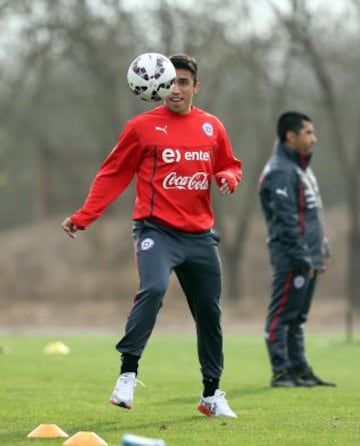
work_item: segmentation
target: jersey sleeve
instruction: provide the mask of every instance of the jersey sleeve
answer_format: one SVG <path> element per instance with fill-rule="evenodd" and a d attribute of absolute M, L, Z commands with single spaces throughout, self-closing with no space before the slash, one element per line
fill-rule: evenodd
<path fill-rule="evenodd" d="M 108 206 L 127 188 L 135 174 L 137 168 L 142 155 L 141 147 L 135 130 L 131 123 L 127 123 L 124 128 L 116 144 L 99 169 L 93 181 L 83 206 L 70 217 L 73 223 L 80 229 L 84 229 L 103 214 Z"/>
<path fill-rule="evenodd" d="M 241 181 L 242 175 L 242 162 L 234 156 L 231 144 L 227 134 L 224 127 L 220 121 L 219 124 L 219 132 L 218 136 L 216 157 L 215 168 L 214 176 L 216 181 L 219 186 L 221 185 L 221 179 L 224 178 L 226 179 L 229 185 L 231 192 L 235 192 L 234 191 L 237 185 Z"/>

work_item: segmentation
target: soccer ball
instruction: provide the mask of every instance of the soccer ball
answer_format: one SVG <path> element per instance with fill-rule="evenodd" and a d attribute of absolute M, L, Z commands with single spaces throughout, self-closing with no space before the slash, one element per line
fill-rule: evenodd
<path fill-rule="evenodd" d="M 147 101 L 160 101 L 170 94 L 174 87 L 175 83 L 176 71 L 174 66 L 170 60 L 162 54 L 156 53 L 144 53 L 133 60 L 130 65 L 128 70 L 127 77 L 128 84 L 132 92 L 142 100 Z"/>

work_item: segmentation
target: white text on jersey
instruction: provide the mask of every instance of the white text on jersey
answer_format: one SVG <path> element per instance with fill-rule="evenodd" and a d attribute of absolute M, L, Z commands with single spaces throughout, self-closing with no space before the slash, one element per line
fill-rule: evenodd
<path fill-rule="evenodd" d="M 208 174 L 204 172 L 197 172 L 190 176 L 179 175 L 175 172 L 171 172 L 164 178 L 163 183 L 163 188 L 166 189 L 192 190 L 209 190 Z"/>
<path fill-rule="evenodd" d="M 165 163 L 169 163 L 180 162 L 182 158 L 186 161 L 210 161 L 211 157 L 209 151 L 196 150 L 192 151 L 186 151 L 182 154 L 180 150 L 171 148 L 165 148 L 162 152 L 162 159 Z"/>

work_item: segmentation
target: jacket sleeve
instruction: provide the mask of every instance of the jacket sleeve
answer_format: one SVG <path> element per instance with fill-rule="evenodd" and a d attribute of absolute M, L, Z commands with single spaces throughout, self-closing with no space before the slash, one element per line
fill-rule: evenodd
<path fill-rule="evenodd" d="M 297 178 L 294 178 L 290 173 L 279 170 L 270 171 L 265 177 L 262 188 L 267 190 L 267 195 L 270 205 L 267 218 L 273 219 L 273 226 L 275 230 L 274 238 L 280 239 L 283 247 L 287 252 L 291 259 L 294 269 L 307 270 L 312 268 L 312 261 L 310 256 L 308 247 L 302 234 L 301 224 L 299 210 L 299 203 L 300 185 Z"/>
<path fill-rule="evenodd" d="M 80 229 L 84 229 L 103 214 L 108 206 L 127 188 L 135 174 L 140 159 L 142 154 L 140 145 L 134 128 L 128 123 L 125 127 L 116 144 L 99 169 L 93 181 L 83 206 L 70 217 L 73 223 Z"/>
<path fill-rule="evenodd" d="M 215 168 L 214 174 L 216 182 L 220 187 L 221 183 L 221 178 L 225 178 L 228 182 L 231 192 L 234 192 L 235 188 L 242 178 L 242 162 L 234 156 L 232 148 L 230 141 L 222 124 L 219 122 L 220 129 L 219 132 L 217 146 Z"/>

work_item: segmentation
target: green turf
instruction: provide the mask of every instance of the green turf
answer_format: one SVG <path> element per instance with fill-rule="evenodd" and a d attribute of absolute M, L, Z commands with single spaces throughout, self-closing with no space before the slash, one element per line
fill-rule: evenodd
<path fill-rule="evenodd" d="M 164 439 L 167 446 L 199 446 L 306 445 L 360 445 L 360 344 L 345 345 L 342 337 L 335 335 L 308 335 L 308 354 L 317 373 L 327 379 L 336 380 L 338 388 L 286 389 L 272 389 L 268 388 L 269 368 L 262 336 L 224 335 L 225 367 L 222 384 L 232 408 L 238 415 L 238 419 L 230 420 L 207 418 L 198 413 L 196 408 L 201 388 L 201 382 L 193 335 L 171 335 L 153 334 L 142 360 L 140 378 L 147 387 L 136 387 L 134 410 L 129 411 L 112 406 L 108 401 L 118 370 L 118 357 L 114 347 L 117 338 L 111 335 L 95 336 L 28 336 L 22 335 L 0 336 L 0 346 L 11 351 L 0 355 L 0 446 L 39 446 L 62 445 L 65 439 L 28 439 L 27 434 L 40 424 L 55 423 L 71 436 L 80 431 L 94 431 L 111 446 L 120 445 L 122 436 L 126 433 Z M 65 356 L 46 355 L 42 352 L 45 344 L 59 340 L 67 344 L 72 354 Z"/>

